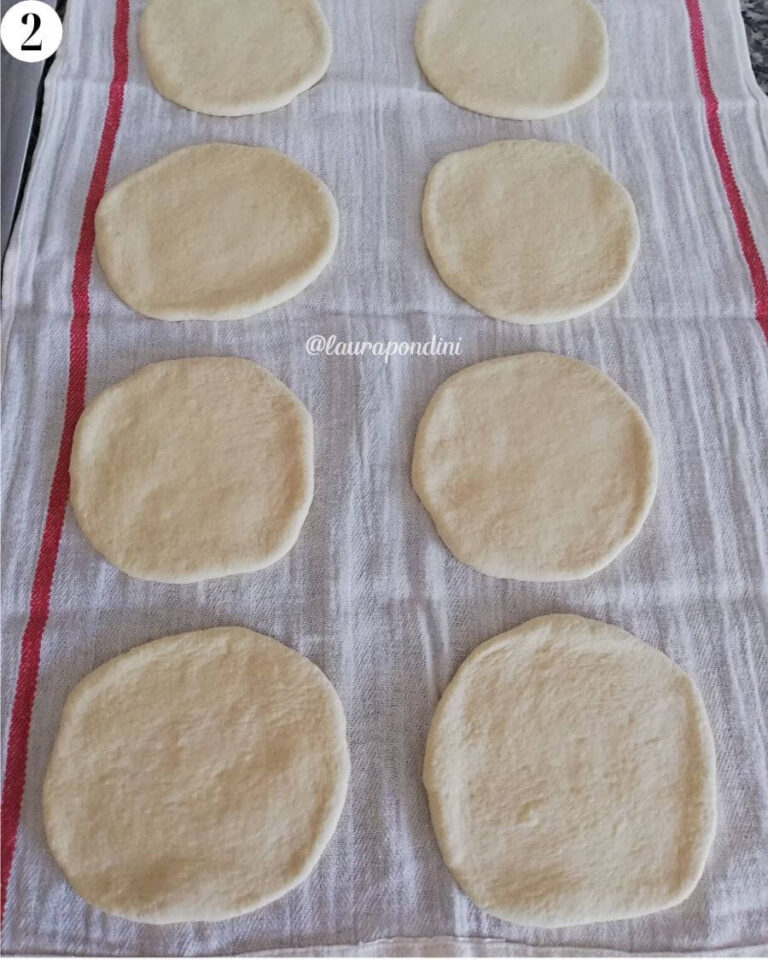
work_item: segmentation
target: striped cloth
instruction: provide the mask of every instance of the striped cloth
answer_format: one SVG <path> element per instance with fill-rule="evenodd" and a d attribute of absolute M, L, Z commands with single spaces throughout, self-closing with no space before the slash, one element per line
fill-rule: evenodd
<path fill-rule="evenodd" d="M 68 0 L 64 42 L 47 80 L 40 141 L 5 266 L 3 437 L 3 730 L 2 890 L 5 953 L 136 954 L 234 954 L 289 950 L 384 954 L 544 955 L 671 951 L 761 953 L 768 943 L 768 482 L 768 106 L 751 73 L 737 0 L 599 0 L 611 37 L 611 79 L 598 100 L 563 117 L 533 123 L 497 120 L 458 109 L 429 87 L 415 62 L 411 38 L 419 0 L 322 0 L 336 41 L 331 70 L 320 84 L 282 111 L 238 119 L 206 118 L 167 103 L 152 89 L 138 51 L 136 30 L 141 0 Z M 460 892 L 440 860 L 419 775 L 425 735 L 438 696 L 463 658 L 481 641 L 538 614 L 570 611 L 619 624 L 672 656 L 700 685 L 714 730 L 719 760 L 719 827 L 704 878 L 688 901 L 671 910 L 636 920 L 548 931 L 505 924 L 479 911 Z M 70 888 L 47 850 L 42 828 L 40 785 L 65 697 L 79 678 L 109 657 L 150 638 L 227 623 L 241 624 L 277 637 L 313 660 L 334 682 L 348 715 L 353 774 L 341 825 L 316 871 L 299 889 L 261 911 L 227 923 L 152 927 L 119 920 L 89 907 Z M 88 546 L 68 510 L 68 459 L 74 427 L 86 399 L 153 360 L 208 354 L 247 356 L 263 364 L 296 392 L 313 414 L 316 431 L 316 496 L 298 544 L 284 561 L 257 575 L 179 586 L 139 582 L 110 567 Z M 492 580 L 458 563 L 446 552 L 409 484 L 410 453 L 417 423 L 432 392 L 452 371 L 477 360 L 536 348 L 579 357 L 605 370 L 640 404 L 656 433 L 662 465 L 658 498 L 640 537 L 609 569 L 583 582 L 543 585 Z M 328 182 L 341 208 L 341 240 L 333 263 L 304 294 L 254 320 L 220 324 L 159 322 L 136 316 L 111 293 L 93 257 L 93 213 L 104 188 L 179 146 L 219 139 L 270 146 L 284 151 Z M 418 215 L 424 179 L 433 162 L 449 152 L 506 137 L 574 140 L 592 150 L 633 194 L 644 239 L 632 280 L 616 300 L 583 320 L 537 328 L 497 323 L 477 313 L 442 285 L 425 252 Z M 315 333 L 351 340 L 462 340 L 462 357 L 310 357 L 303 345 Z"/>

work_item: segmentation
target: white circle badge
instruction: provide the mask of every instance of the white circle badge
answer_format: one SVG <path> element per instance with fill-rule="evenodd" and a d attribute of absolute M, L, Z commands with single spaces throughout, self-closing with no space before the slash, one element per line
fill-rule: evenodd
<path fill-rule="evenodd" d="M 7 11 L 0 24 L 0 39 L 5 50 L 16 59 L 27 62 L 37 62 L 45 60 L 57 50 L 61 42 L 63 29 L 61 19 L 54 8 L 41 0 L 21 0 Z"/>

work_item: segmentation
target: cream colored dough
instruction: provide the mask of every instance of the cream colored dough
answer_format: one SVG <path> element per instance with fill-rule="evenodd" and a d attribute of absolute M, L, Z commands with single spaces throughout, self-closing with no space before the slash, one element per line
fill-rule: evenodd
<path fill-rule="evenodd" d="M 608 38 L 603 20 L 589 0 L 427 0 L 418 18 L 415 39 L 417 57 L 430 82 L 450 100 L 467 109 L 497 117 L 516 119 L 541 119 L 560 114 L 590 100 L 603 88 L 608 76 Z"/>
<path fill-rule="evenodd" d="M 140 20 L 140 47 L 154 86 L 164 97 L 187 108 L 208 114 L 230 116 L 261 113 L 284 106 L 319 80 L 327 70 L 331 54 L 331 35 L 323 14 L 315 0 L 150 0 Z"/>
<path fill-rule="evenodd" d="M 296 396 L 276 378 L 253 362 L 237 358 L 209 357 L 158 362 L 105 390 L 87 406 L 75 430 L 70 469 L 72 507 L 83 532 L 92 545 L 120 570 L 142 579 L 181 583 L 258 570 L 282 558 L 296 542 L 313 495 L 313 446 L 311 417 Z"/>
<path fill-rule="evenodd" d="M 627 191 L 582 147 L 564 143 L 525 140 L 502 141 L 448 155 L 436 164 L 427 179 L 422 208 L 424 236 L 432 259 L 445 284 L 474 307 L 497 319 L 529 324 L 545 323 L 573 318 L 593 310 L 613 297 L 627 281 L 639 247 L 639 231 L 634 205 Z"/>
<path fill-rule="evenodd" d="M 429 732 L 423 771 L 435 833 L 445 862 L 464 892 L 481 908 L 506 921 L 551 927 L 633 917 L 673 906 L 688 897 L 701 876 L 716 825 L 714 743 L 701 699 L 690 678 L 663 654 L 617 627 L 571 615 L 542 616 L 482 644 L 461 666 L 440 701 Z"/>
<path fill-rule="evenodd" d="M 308 660 L 268 637 L 235 626 L 157 639 L 106 662 L 79 682 L 67 699 L 43 786 L 44 826 L 50 849 L 73 887 L 89 903 L 112 914 L 149 923 L 224 919 L 251 911 L 282 896 L 308 876 L 334 832 L 345 800 L 349 769 L 344 713 L 339 698 L 324 674 Z"/>
<path fill-rule="evenodd" d="M 338 237 L 338 213 L 333 197 L 322 182 L 278 151 L 234 144 L 214 143 L 180 149 L 122 181 L 105 194 L 96 211 L 96 250 L 109 285 L 126 304 L 144 315 L 163 320 L 207 319 L 212 320 L 238 319 L 256 314 L 296 296 L 317 277 L 332 257 Z"/>
<path fill-rule="evenodd" d="M 575 359 L 539 352 L 495 359 L 470 366 L 449 378 L 436 390 L 418 427 L 412 466 L 412 483 L 446 545 L 459 560 L 490 576 L 533 581 L 557 581 L 584 578 L 605 567 L 638 534 L 653 501 L 657 482 L 657 460 L 653 438 L 644 416 L 626 394 L 607 375 Z"/>

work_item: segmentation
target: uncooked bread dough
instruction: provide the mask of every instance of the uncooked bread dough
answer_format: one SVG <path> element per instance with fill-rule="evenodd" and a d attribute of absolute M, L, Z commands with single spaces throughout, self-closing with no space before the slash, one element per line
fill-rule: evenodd
<path fill-rule="evenodd" d="M 105 390 L 87 406 L 75 430 L 70 470 L 72 507 L 85 537 L 113 564 L 131 576 L 164 582 L 187 582 L 258 570 L 279 560 L 295 544 L 313 495 L 313 445 L 311 416 L 295 395 L 270 373 L 251 361 L 229 357 L 208 357 L 157 362 Z"/>
<path fill-rule="evenodd" d="M 700 878 L 715 828 L 715 756 L 712 736 L 700 696 L 690 678 L 665 655 L 616 627 L 571 615 L 542 616 L 482 644 L 465 660 L 439 702 L 428 736 L 424 772 L 433 824 L 444 860 L 462 889 L 476 904 L 493 915 L 515 923 L 554 926 L 628 918 L 673 906 L 688 896 Z"/>
<path fill-rule="evenodd" d="M 128 919 L 154 923 L 226 919 L 255 909 L 285 894 L 308 876 L 334 832 L 345 798 L 349 769 L 343 708 L 335 691 L 323 673 L 308 660 L 268 637 L 235 626 L 157 639 L 106 662 L 79 682 L 67 699 L 43 786 L 44 827 L 51 851 L 74 888 L 90 904 Z"/>
<path fill-rule="evenodd" d="M 417 22 L 415 44 L 418 60 L 431 83 L 455 104 L 483 114 L 510 119 L 540 119 L 559 114 L 588 101 L 602 89 L 608 76 L 608 42 L 604 21 L 589 0 L 426 0 Z"/>
<path fill-rule="evenodd" d="M 639 232 L 635 209 L 629 194 L 586 149 L 572 144 L 525 140 L 492 142 L 481 147 L 450 154 L 437 163 L 427 178 L 422 210 L 425 240 L 434 264 L 447 286 L 470 303 L 493 318 L 529 324 L 544 323 L 576 317 L 600 306 L 616 294 L 628 278 L 638 250 Z"/>
<path fill-rule="evenodd" d="M 219 143 L 183 148 L 130 176 L 104 194 L 96 212 L 96 251 L 110 286 L 125 303 L 146 316 L 169 320 L 201 319 L 216 320 L 247 318 L 296 296 L 318 276 L 334 253 L 338 232 L 338 213 L 333 197 L 322 182 L 280 152 L 265 148 Z"/>
<path fill-rule="evenodd" d="M 412 470 L 413 485 L 445 543 L 459 560 L 490 576 L 536 581 L 556 581 L 583 578 L 605 567 L 638 533 L 653 502 L 657 479 L 657 461 L 652 434 L 642 413 L 617 384 L 600 371 L 577 360 L 540 351 L 473 364 L 446 380 L 433 395 L 417 431 Z"/>
<path fill-rule="evenodd" d="M 234 116 L 259 113 L 282 107 L 319 80 L 327 70 L 331 53 L 331 34 L 317 0 L 150 0 L 141 18 L 139 35 L 141 50 L 153 84 L 164 97 L 190 109 L 213 115 Z"/>

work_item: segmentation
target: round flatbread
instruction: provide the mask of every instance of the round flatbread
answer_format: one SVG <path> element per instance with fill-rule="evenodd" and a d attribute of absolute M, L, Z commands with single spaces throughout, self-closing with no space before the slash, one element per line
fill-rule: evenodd
<path fill-rule="evenodd" d="M 201 319 L 214 320 L 238 319 L 254 315 L 296 296 L 318 276 L 334 252 L 338 234 L 338 212 L 331 193 L 321 181 L 281 153 L 270 149 L 232 144 L 214 143 L 180 149 L 129 177 L 105 193 L 97 209 L 95 222 L 97 255 L 111 288 L 128 306 L 150 317 L 169 320 Z"/>
<path fill-rule="evenodd" d="M 284 106 L 319 80 L 327 71 L 331 54 L 331 34 L 319 5 L 313 0 L 150 0 L 141 16 L 139 36 L 141 50 L 152 82 L 161 95 L 180 105 L 203 113 L 222 116 L 238 116 L 265 112 Z"/>
<path fill-rule="evenodd" d="M 533 581 L 557 581 L 583 578 L 605 567 L 638 534 L 653 501 L 657 480 L 657 460 L 653 438 L 644 416 L 626 394 L 607 375 L 575 359 L 539 352 L 486 361 L 466 368 L 445 381 L 434 394 L 417 430 L 412 469 L 412 483 L 446 545 L 459 560 L 490 576 Z"/>
<path fill-rule="evenodd" d="M 689 895 L 701 876 L 715 828 L 715 756 L 712 736 L 700 696 L 688 676 L 660 652 L 618 628 L 576 616 L 558 615 L 537 618 L 480 646 L 462 664 L 439 703 L 429 733 L 423 772 L 433 823 L 444 860 L 461 888 L 479 907 L 509 922 L 550 927 L 628 918 L 673 906 Z"/>
<path fill-rule="evenodd" d="M 311 662 L 271 638 L 234 626 L 156 639 L 107 662 L 81 680 L 68 697 L 44 782 L 43 808 L 46 836 L 54 857 L 77 892 L 92 905 L 118 916 L 150 923 L 226 919 L 255 909 L 285 894 L 309 875 L 335 830 L 345 798 L 349 769 L 344 713 L 337 694 L 325 676 Z"/>
<path fill-rule="evenodd" d="M 440 276 L 453 291 L 490 317 L 527 324 L 546 323 L 576 317 L 592 310 L 614 297 L 628 279 L 640 243 L 636 211 L 628 193 L 585 148 L 569 144 L 527 140 L 493 142 L 481 147 L 450 154 L 437 163 L 427 179 L 422 208 L 423 227 L 427 247 Z"/>
<path fill-rule="evenodd" d="M 429 81 L 452 102 L 471 110 L 496 117 L 516 119 L 541 119 L 560 114 L 590 100 L 604 87 L 608 74 L 608 39 L 603 19 L 589 0 L 426 0 L 418 19 L 415 36 L 416 55 Z"/>
<path fill-rule="evenodd" d="M 313 495 L 313 448 L 311 416 L 295 395 L 270 373 L 251 361 L 226 356 L 156 362 L 104 391 L 87 406 L 75 430 L 70 468 L 72 506 L 82 531 L 93 546 L 119 569 L 141 579 L 180 583 L 260 570 L 282 558 L 296 542 Z"/>

